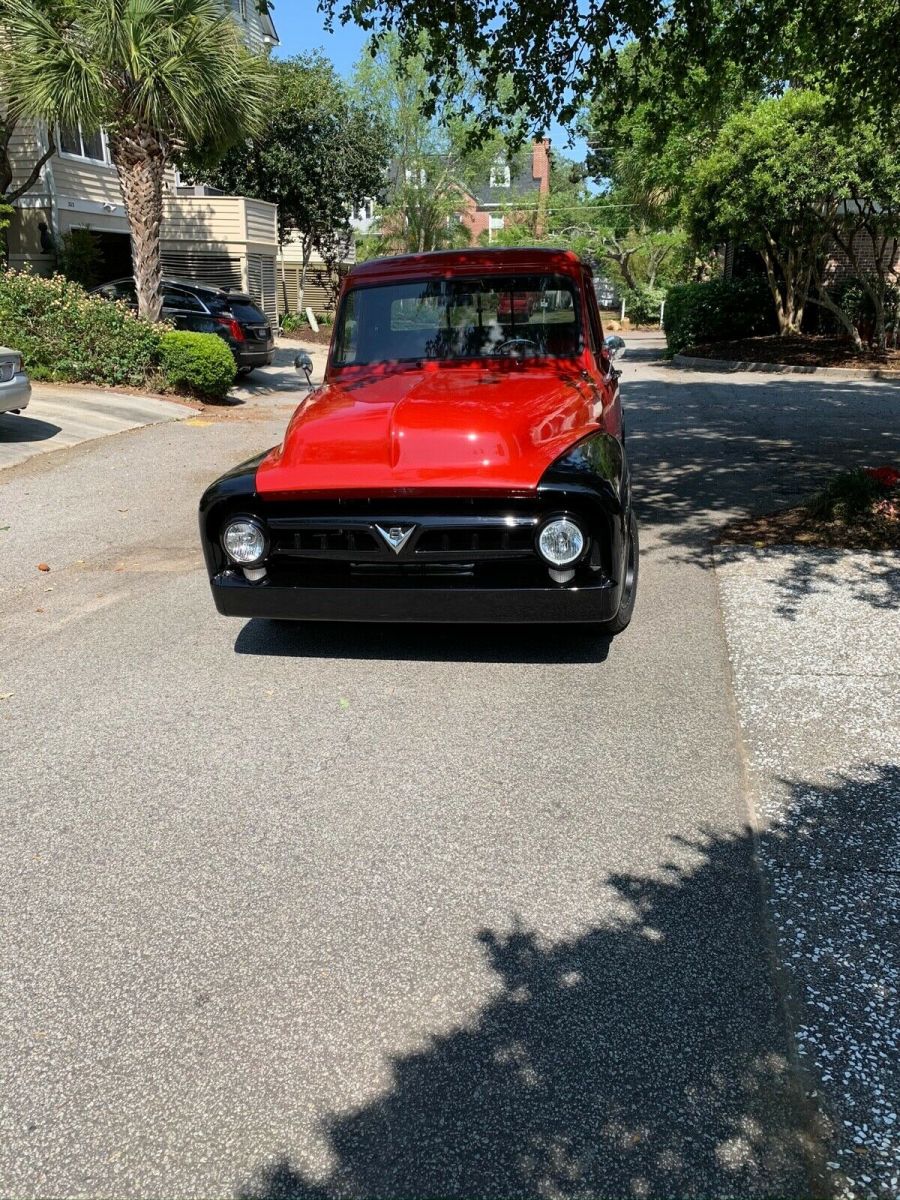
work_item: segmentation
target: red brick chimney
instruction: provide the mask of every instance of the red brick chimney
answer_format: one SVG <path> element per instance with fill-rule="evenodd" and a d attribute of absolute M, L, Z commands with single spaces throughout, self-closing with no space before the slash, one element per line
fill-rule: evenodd
<path fill-rule="evenodd" d="M 541 196 L 549 194 L 550 186 L 550 138 L 541 138 L 534 141 L 532 151 L 532 172 L 533 178 L 539 180 Z"/>
<path fill-rule="evenodd" d="M 550 139 L 546 138 L 534 139 L 532 150 L 532 172 L 533 178 L 539 181 L 538 203 L 535 224 L 535 235 L 539 238 L 543 236 L 546 228 L 546 210 L 550 189 Z"/>

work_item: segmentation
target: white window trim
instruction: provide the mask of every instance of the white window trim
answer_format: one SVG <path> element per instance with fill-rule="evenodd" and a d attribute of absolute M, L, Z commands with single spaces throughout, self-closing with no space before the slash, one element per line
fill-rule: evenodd
<path fill-rule="evenodd" d="M 101 128 L 100 133 L 103 148 L 104 158 L 98 159 L 82 154 L 77 154 L 61 149 L 61 128 L 57 127 L 56 132 L 57 154 L 62 158 L 72 161 L 115 169 L 111 159 L 106 131 Z M 84 135 L 80 123 L 77 127 L 82 146 L 84 145 Z"/>

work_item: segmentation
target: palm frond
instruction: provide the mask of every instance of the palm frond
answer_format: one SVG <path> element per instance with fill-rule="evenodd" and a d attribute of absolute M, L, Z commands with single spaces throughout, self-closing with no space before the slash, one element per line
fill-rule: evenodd
<path fill-rule="evenodd" d="M 234 21 L 217 0 L 80 0 L 68 10 L 68 20 L 53 19 L 42 0 L 3 0 L 3 22 L 8 36 L 1 76 L 12 107 L 16 113 L 91 129 L 105 124 L 111 131 L 140 128 L 168 146 L 198 142 L 215 143 L 252 135 L 262 123 L 271 89 L 268 62 L 244 48 Z"/>

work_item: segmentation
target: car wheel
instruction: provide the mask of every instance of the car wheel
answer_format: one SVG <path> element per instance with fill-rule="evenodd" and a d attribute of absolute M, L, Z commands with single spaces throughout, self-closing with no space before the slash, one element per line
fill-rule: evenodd
<path fill-rule="evenodd" d="M 244 366 L 238 366 L 236 372 L 237 378 L 246 378 L 252 372 L 253 368 Z"/>
<path fill-rule="evenodd" d="M 633 613 L 636 597 L 639 568 L 639 539 L 637 522 L 632 510 L 629 515 L 628 532 L 628 540 L 625 581 L 618 611 L 614 617 L 600 624 L 601 631 L 610 636 L 621 633 L 629 624 Z"/>

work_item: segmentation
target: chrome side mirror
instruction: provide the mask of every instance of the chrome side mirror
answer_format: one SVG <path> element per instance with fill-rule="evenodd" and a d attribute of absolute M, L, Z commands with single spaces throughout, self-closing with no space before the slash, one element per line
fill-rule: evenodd
<path fill-rule="evenodd" d="M 615 361 L 624 352 L 626 345 L 625 340 L 615 334 L 605 337 L 605 347 L 611 361 Z"/>
<path fill-rule="evenodd" d="M 308 387 L 313 388 L 311 377 L 313 369 L 313 363 L 309 354 L 305 352 L 301 352 L 295 358 L 294 363 L 295 369 L 305 375 Z"/>

